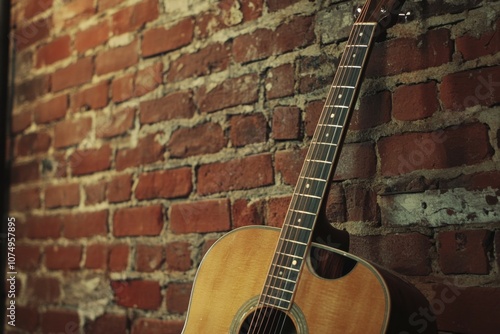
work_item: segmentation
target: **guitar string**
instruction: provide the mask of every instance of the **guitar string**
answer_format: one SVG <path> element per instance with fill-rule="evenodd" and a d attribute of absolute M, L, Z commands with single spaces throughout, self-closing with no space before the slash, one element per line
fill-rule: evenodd
<path fill-rule="evenodd" d="M 322 113 L 319 121 L 323 124 L 327 124 L 326 120 L 327 121 L 332 111 L 333 100 L 339 96 L 341 90 L 337 87 L 334 87 L 337 81 L 339 86 L 343 86 L 342 83 L 345 79 L 345 72 L 349 75 L 354 75 L 354 78 L 350 78 L 350 80 L 357 79 L 358 75 L 353 74 L 354 71 L 343 71 L 339 74 L 340 80 L 335 80 L 330 88 L 330 92 L 327 97 L 327 101 L 325 104 L 324 109 Z M 294 193 L 292 198 L 292 202 L 290 206 L 296 206 L 298 202 L 304 203 L 306 208 L 310 206 L 312 200 L 308 198 L 300 198 Z M 286 221 L 284 226 L 285 230 L 283 234 L 285 237 L 290 228 L 289 224 L 293 222 L 296 215 L 292 213 L 288 222 L 288 225 Z M 315 144 L 312 149 L 308 153 L 309 159 L 310 159 L 318 153 L 314 151 L 321 150 L 321 146 Z M 278 323 L 281 322 L 282 326 L 280 332 L 283 330 L 286 319 L 286 314 L 283 312 L 279 312 L 279 318 Z M 317 142 L 319 138 L 326 136 L 325 131 L 327 131 L 323 125 L 319 130 L 318 135 L 313 137 L 313 141 L 315 137 Z M 339 66 L 346 65 L 341 61 L 350 59 L 351 55 L 348 54 L 355 51 L 349 50 L 352 48 L 346 48 L 347 57 L 342 57 Z M 344 131 L 345 124 L 347 120 L 347 115 L 344 116 L 346 117 L 343 121 L 344 127 L 339 130 L 335 126 L 334 134 L 331 138 L 336 138 L 337 134 L 337 131 Z M 281 265 L 285 264 L 284 268 L 291 267 L 284 262 L 284 256 L 280 255 L 277 256 L 278 262 Z M 267 290 L 268 292 L 270 288 L 276 285 L 271 283 L 275 281 L 278 279 L 271 279 L 270 284 L 265 287 L 263 295 L 267 295 Z M 354 39 L 358 39 L 359 32 L 355 30 L 362 28 L 362 30 L 363 26 L 355 25 L 353 31 Z M 299 239 L 300 231 L 295 231 L 291 233 L 296 235 L 291 238 L 283 238 L 286 240 L 294 240 Z M 282 253 L 288 254 L 295 254 L 297 246 L 296 245 L 294 250 L 294 245 L 292 244 L 291 253 L 288 252 L 285 246 L 285 251 Z M 300 185 L 298 188 L 304 190 L 304 179 L 299 179 Z M 312 165 L 312 169 L 313 168 L 317 169 L 317 163 L 314 164 L 309 164 L 305 167 L 309 168 Z M 345 103 L 348 99 L 347 96 L 350 94 L 345 94 L 346 96 L 343 97 L 343 104 L 340 105 L 345 105 Z M 283 248 L 283 242 L 280 238 L 278 250 Z M 304 265 L 303 261 L 305 260 L 304 255 L 301 254 L 302 258 L 301 266 L 299 269 Z M 322 171 L 322 176 L 325 168 L 329 169 L 331 168 L 327 166 L 321 167 Z M 291 279 L 291 271 L 289 271 L 287 279 Z M 260 315 L 260 313 L 257 319 L 257 324 L 259 324 Z M 334 118 L 337 118 L 337 122 L 339 121 L 338 116 L 334 114 Z M 250 330 L 254 322 L 253 318 L 251 322 Z M 357 45 L 358 43 L 351 41 L 351 44 Z M 332 152 L 328 152 L 325 156 L 329 156 Z M 262 307 L 260 312 L 266 312 Z M 286 284 L 279 286 L 283 289 Z M 284 294 L 284 291 L 282 290 L 281 298 Z M 350 36 L 347 43 L 350 41 L 352 36 Z M 317 189 L 313 189 L 313 194 Z M 298 280 L 294 280 L 297 285 Z M 274 325 L 274 321 L 277 319 L 273 319 L 273 327 Z M 270 322 L 268 317 L 267 324 Z M 310 234 L 308 240 L 310 240 L 311 236 Z M 262 327 L 259 325 L 259 331 Z M 338 152 L 334 152 L 334 154 L 338 154 Z M 272 263 L 275 263 L 274 258 Z M 302 191 L 298 193 L 305 193 Z M 263 301 L 262 306 L 265 304 Z M 355 23 L 359 23 L 359 20 Z M 324 134 L 321 136 L 321 132 Z M 332 150 L 329 147 L 328 150 Z M 300 175 L 303 175 L 302 171 Z M 304 175 L 308 175 L 305 172 Z M 312 230 L 309 232 L 312 234 Z M 253 317 L 255 317 L 255 311 Z M 312 174 L 315 175 L 320 175 L 318 174 Z M 337 150 L 338 148 L 333 149 Z M 287 244 L 291 244 L 290 242 Z M 359 16 L 362 17 L 362 15 Z M 266 282 L 267 284 L 267 279 Z M 277 317 L 272 317 L 275 318 Z"/>

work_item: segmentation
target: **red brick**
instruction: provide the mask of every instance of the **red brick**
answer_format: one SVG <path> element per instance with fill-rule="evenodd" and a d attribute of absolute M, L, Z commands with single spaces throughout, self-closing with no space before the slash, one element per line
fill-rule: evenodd
<path fill-rule="evenodd" d="M 134 87 L 134 96 L 141 96 L 146 94 L 152 91 L 160 85 L 163 81 L 163 64 L 160 62 L 158 62 L 144 69 L 138 71 L 135 78 Z"/>
<path fill-rule="evenodd" d="M 160 269 L 165 261 L 163 250 L 163 246 L 154 246 L 142 244 L 138 244 L 136 248 L 136 270 L 142 272 L 152 272 Z"/>
<path fill-rule="evenodd" d="M 334 180 L 355 179 L 366 179 L 375 176 L 377 164 L 375 150 L 373 143 L 367 142 L 363 143 L 355 143 L 343 145 L 336 170 L 334 174 Z"/>
<path fill-rule="evenodd" d="M 95 60 L 96 70 L 96 74 L 100 75 L 125 69 L 134 65 L 138 63 L 138 41 L 136 40 L 125 46 L 121 46 L 100 53 L 96 56 Z"/>
<path fill-rule="evenodd" d="M 111 90 L 112 98 L 114 102 L 122 102 L 128 100 L 134 96 L 134 80 L 135 74 L 129 73 L 117 78 L 112 81 Z"/>
<path fill-rule="evenodd" d="M 97 334 L 120 333 L 127 333 L 127 317 L 124 315 L 105 313 L 94 320 L 88 324 L 86 328 L 85 333 L 90 334 Z"/>
<path fill-rule="evenodd" d="M 110 283 L 115 295 L 116 304 L 126 307 L 150 310 L 155 310 L 159 308 L 161 304 L 161 297 L 160 286 L 157 281 L 141 280 L 135 280 L 131 281 L 114 281 Z"/>
<path fill-rule="evenodd" d="M 149 124 L 167 120 L 182 118 L 191 118 L 194 114 L 196 108 L 192 99 L 192 95 L 190 91 L 182 91 L 169 94 L 159 99 L 140 102 L 140 124 Z"/>
<path fill-rule="evenodd" d="M 450 283 L 446 284 L 438 284 L 433 288 L 435 297 L 430 300 L 430 310 L 437 315 L 437 321 L 438 327 L 441 331 L 459 333 L 495 333 L 500 326 L 500 318 L 495 316 L 495 312 L 500 306 L 500 289 L 497 287 L 471 287 L 457 286 Z M 423 316 L 415 319 L 421 323 L 425 317 Z"/>
<path fill-rule="evenodd" d="M 195 53 L 191 53 L 185 54 L 172 62 L 168 76 L 168 81 L 178 81 L 186 78 L 203 76 L 224 70 L 228 67 L 230 60 L 231 48 L 231 44 L 228 43 L 224 44 L 219 43 L 217 44 L 212 44 Z"/>
<path fill-rule="evenodd" d="M 225 137 L 224 132 L 220 125 L 215 123 L 207 123 L 191 128 L 180 128 L 173 133 L 167 145 L 171 158 L 182 158 L 205 154 L 216 153 L 222 150 L 227 145 L 227 140 Z"/>
<path fill-rule="evenodd" d="M 44 304 L 56 303 L 60 298 L 61 294 L 60 284 L 58 279 L 54 277 L 48 277 L 39 276 L 35 277 L 28 277 L 28 283 L 26 284 L 27 292 L 30 296 L 30 302 L 43 305 Z"/>
<path fill-rule="evenodd" d="M 383 236 L 351 236 L 350 248 L 350 252 L 361 257 L 404 275 L 410 275 L 425 276 L 431 273 L 430 253 L 431 247 L 431 242 L 428 237 L 418 233 L 409 233 L 405 234 L 391 234 Z"/>
<path fill-rule="evenodd" d="M 213 112 L 218 110 L 243 104 L 250 104 L 256 102 L 258 99 L 258 85 L 259 79 L 257 75 L 253 74 L 249 74 L 236 78 L 228 79 L 214 88 L 207 91 L 207 87 L 204 86 L 199 89 L 197 93 L 196 98 L 199 107 L 202 112 Z"/>
<path fill-rule="evenodd" d="M 375 44 L 371 54 L 366 73 L 367 77 L 376 77 L 393 75 L 405 72 L 410 72 L 438 66 L 450 62 L 453 51 L 453 44 L 450 39 L 450 32 L 446 29 L 431 30 L 415 39 L 407 37 L 389 40 L 379 44 Z"/>
<path fill-rule="evenodd" d="M 45 312 L 41 313 L 40 317 L 41 329 L 43 334 L 58 333 L 73 333 L 78 331 L 80 320 L 78 313 L 74 311 L 60 310 L 54 309 L 50 309 Z"/>
<path fill-rule="evenodd" d="M 51 8 L 53 3 L 53 0 L 45 0 L 43 1 L 30 1 L 26 3 L 24 8 L 23 15 L 25 19 L 29 19 L 37 15 L 42 13 L 47 10 Z"/>
<path fill-rule="evenodd" d="M 127 269 L 129 260 L 130 248 L 127 244 L 117 244 L 116 245 L 110 246 L 109 249 L 108 266 L 110 271 L 115 272 L 123 271 Z"/>
<path fill-rule="evenodd" d="M 68 103 L 68 95 L 64 94 L 55 97 L 47 101 L 42 102 L 37 104 L 34 109 L 34 118 L 36 123 L 40 124 L 45 123 L 49 123 L 62 118 L 66 115 L 67 111 Z"/>
<path fill-rule="evenodd" d="M 61 37 L 57 38 L 42 46 L 37 50 L 36 59 L 36 67 L 39 68 L 49 65 L 61 60 L 65 59 L 71 55 L 71 39 L 69 35 L 66 35 Z"/>
<path fill-rule="evenodd" d="M 235 61 L 243 63 L 255 60 L 266 58 L 272 55 L 281 54 L 290 51 L 296 48 L 307 46 L 315 40 L 314 25 L 314 17 L 297 16 L 287 23 L 282 24 L 274 31 L 267 29 L 259 29 L 249 34 L 236 37 L 233 44 L 233 52 Z"/>
<path fill-rule="evenodd" d="M 163 227 L 163 220 L 162 205 L 153 205 L 155 206 L 143 207 L 138 207 L 118 209 L 115 213 L 113 221 L 113 233 L 115 237 L 132 236 L 148 236 L 159 235 Z"/>
<path fill-rule="evenodd" d="M 440 98 L 443 103 L 445 109 L 455 111 L 460 111 L 477 105 L 486 106 L 492 106 L 500 103 L 500 89 L 498 89 L 499 84 L 496 78 L 500 77 L 500 66 L 491 67 L 471 70 L 450 74 L 443 78 L 440 87 Z"/>
<path fill-rule="evenodd" d="M 47 246 L 45 249 L 45 264 L 48 270 L 75 270 L 79 269 L 82 256 L 82 246 Z"/>
<path fill-rule="evenodd" d="M 85 175 L 95 173 L 101 171 L 107 170 L 111 167 L 111 162 L 110 158 L 112 153 L 111 149 L 109 145 L 105 145 L 98 149 L 78 150 L 73 153 L 70 158 L 70 165 L 72 170 L 72 174 L 75 176 Z"/>
<path fill-rule="evenodd" d="M 211 239 L 207 240 L 203 243 L 202 252 L 202 256 L 205 256 L 206 254 L 218 239 Z"/>
<path fill-rule="evenodd" d="M 76 91 L 72 97 L 72 108 L 77 111 L 82 109 L 85 110 L 93 110 L 100 109 L 104 107 L 108 104 L 109 85 L 110 85 L 108 81 L 103 81 L 99 83 L 87 88 Z"/>
<path fill-rule="evenodd" d="M 301 170 L 307 153 L 307 149 L 301 149 L 303 150 L 280 151 L 276 152 L 275 157 L 275 165 L 276 171 L 281 177 L 284 184 L 295 186 L 296 184 Z"/>
<path fill-rule="evenodd" d="M 254 20 L 258 18 L 262 15 L 263 7 L 263 0 L 242 0 L 241 3 L 241 11 L 243 14 L 243 20 L 244 22 L 248 22 Z"/>
<path fill-rule="evenodd" d="M 191 18 L 189 18 L 181 21 L 171 27 L 167 28 L 159 27 L 161 28 L 154 28 L 147 30 L 143 33 L 142 54 L 145 57 L 154 55 L 165 52 L 171 51 L 190 44 L 193 38 L 194 24 Z M 165 38 L 165 36 L 170 36 L 170 38 Z"/>
<path fill-rule="evenodd" d="M 114 177 L 108 184 L 107 189 L 107 198 L 110 203 L 114 203 L 127 201 L 130 199 L 131 195 L 132 179 L 130 174 L 119 175 Z"/>
<path fill-rule="evenodd" d="M 104 270 L 107 268 L 108 260 L 108 246 L 101 244 L 88 244 L 86 250 L 86 255 L 85 268 L 90 269 L 97 269 Z"/>
<path fill-rule="evenodd" d="M 264 221 L 264 206 L 262 201 L 255 201 L 251 202 L 245 199 L 238 199 L 233 203 L 232 207 L 232 211 L 231 215 L 233 223 L 233 228 L 251 225 L 263 225 Z"/>
<path fill-rule="evenodd" d="M 222 231 L 226 231 L 230 229 L 230 210 L 228 200 L 224 199 L 225 200 L 208 200 L 189 203 L 176 204 L 172 205 L 170 216 L 170 227 L 173 233 L 179 234 L 182 233 L 204 233 Z"/>
<path fill-rule="evenodd" d="M 234 190 L 251 189 L 270 185 L 274 183 L 274 179 L 271 155 L 267 154 L 262 154 L 224 162 L 218 162 L 211 164 L 201 166 L 198 171 L 198 194 L 203 195 Z"/>
<path fill-rule="evenodd" d="M 325 209 L 325 217 L 329 223 L 335 222 L 343 223 L 347 220 L 346 205 L 345 201 L 344 190 L 341 184 L 337 183 L 332 183 L 329 189 L 327 189 L 328 193 L 326 200 Z"/>
<path fill-rule="evenodd" d="M 170 170 L 152 172 L 140 175 L 139 178 L 135 193 L 136 198 L 140 200 L 158 198 L 175 198 L 188 196 L 192 190 L 192 175 L 191 168 L 187 167 Z"/>
<path fill-rule="evenodd" d="M 276 107 L 273 112 L 272 126 L 273 138 L 277 140 L 284 140 L 299 139 L 300 133 L 301 113 L 299 108 L 295 107 Z"/>
<path fill-rule="evenodd" d="M 267 138 L 267 122 L 265 116 L 260 113 L 249 115 L 238 115 L 231 117 L 230 124 L 230 137 L 232 145 L 236 147 L 239 147 L 254 143 L 265 142 Z"/>
<path fill-rule="evenodd" d="M 363 185 L 355 184 L 345 186 L 346 207 L 347 213 L 347 221 L 362 221 L 379 222 L 379 210 L 377 204 L 377 195 L 373 190 Z"/>
<path fill-rule="evenodd" d="M 83 238 L 87 238 L 100 235 L 104 236 L 107 235 L 107 224 L 108 212 L 105 210 L 101 211 L 93 212 L 84 212 L 67 216 L 64 222 L 64 229 L 63 236 L 69 239 Z"/>
<path fill-rule="evenodd" d="M 77 32 L 75 36 L 75 48 L 79 53 L 83 53 L 88 50 L 96 47 L 105 43 L 109 39 L 110 35 L 110 29 L 108 21 L 104 21 L 82 31 Z"/>
<path fill-rule="evenodd" d="M 489 263 L 488 254 L 489 250 L 492 246 L 491 241 L 492 232 L 485 230 L 469 230 L 467 231 L 446 231 L 439 233 L 437 238 L 438 244 L 438 250 L 439 262 L 441 269 L 444 274 L 489 274 Z"/>
<path fill-rule="evenodd" d="M 266 99 L 273 99 L 292 95 L 294 92 L 295 79 L 294 68 L 293 64 L 285 64 L 272 69 L 268 72 L 267 77 L 265 82 L 266 94 Z"/>
<path fill-rule="evenodd" d="M 30 126 L 32 122 L 33 114 L 31 111 L 25 111 L 20 113 L 14 114 L 12 115 L 11 130 L 12 134 L 17 134 L 22 132 Z"/>
<path fill-rule="evenodd" d="M 104 11 L 111 8 L 115 7 L 121 4 L 122 2 L 122 0 L 98 0 L 98 8 L 100 12 Z"/>
<path fill-rule="evenodd" d="M 39 268 L 41 255 L 40 248 L 37 246 L 20 244 L 18 243 L 15 250 L 17 259 L 16 264 L 17 268 L 21 269 L 24 271 L 31 271 Z"/>
<path fill-rule="evenodd" d="M 131 108 L 125 108 L 111 111 L 107 114 L 103 113 L 97 117 L 96 132 L 96 138 L 108 138 L 115 137 L 121 135 L 125 133 L 132 128 L 135 117 L 135 109 Z"/>
<path fill-rule="evenodd" d="M 47 186 L 45 190 L 45 207 L 48 208 L 67 207 L 71 207 L 79 205 L 80 199 L 80 191 L 78 183 L 69 184 L 51 185 Z"/>
<path fill-rule="evenodd" d="M 472 165 L 491 158 L 492 153 L 492 149 L 489 144 L 488 129 L 484 124 L 478 123 L 472 123 L 457 127 L 433 132 L 413 133 L 407 133 L 381 139 L 378 143 L 378 150 L 380 158 L 381 170 L 382 175 L 395 175 L 407 173 L 415 170 L 426 169 L 441 169 L 465 165 Z"/>
<path fill-rule="evenodd" d="M 50 75 L 42 75 L 22 82 L 16 85 L 15 90 L 16 91 L 15 98 L 16 102 L 19 104 L 26 102 L 34 101 L 48 92 L 50 88 Z"/>
<path fill-rule="evenodd" d="M 191 251 L 192 247 L 190 243 L 186 242 L 173 242 L 166 245 L 166 261 L 168 270 L 181 271 L 187 271 L 191 268 L 192 264 L 191 255 Z"/>
<path fill-rule="evenodd" d="M 91 81 L 93 74 L 94 68 L 91 56 L 86 58 L 83 58 L 72 64 L 62 69 L 56 70 L 51 76 L 51 87 L 54 92 L 60 91 L 69 88 L 78 86 Z"/>
<path fill-rule="evenodd" d="M 266 2 L 268 7 L 271 12 L 277 11 L 285 8 L 300 1 L 301 0 L 267 0 Z"/>
<path fill-rule="evenodd" d="M 40 179 L 40 174 L 39 165 L 37 161 L 28 161 L 30 162 L 19 163 L 12 166 L 11 171 L 11 184 L 16 185 L 14 184 L 26 183 Z"/>
<path fill-rule="evenodd" d="M 158 16 L 158 0 L 147 0 L 138 3 L 138 4 L 124 8 L 112 15 L 112 19 L 113 27 L 112 31 L 115 36 L 131 31 L 136 31 L 140 29 L 148 22 L 155 20 Z"/>
<path fill-rule="evenodd" d="M 153 134 L 140 139 L 137 147 L 129 149 L 123 149 L 118 151 L 116 159 L 116 170 L 122 170 L 126 168 L 131 167 L 148 164 L 162 160 L 164 147 L 154 139 L 155 135 Z"/>
<path fill-rule="evenodd" d="M 38 42 L 43 40 L 48 37 L 52 28 L 52 18 L 50 17 L 27 23 L 16 29 L 15 32 L 16 50 L 20 51 Z"/>
<path fill-rule="evenodd" d="M 51 138 L 49 134 L 45 132 L 38 132 L 34 133 L 30 133 L 17 138 L 16 141 L 15 156 L 24 156 L 35 155 L 41 153 L 45 153 L 49 150 L 51 142 Z"/>
<path fill-rule="evenodd" d="M 31 239 L 37 239 L 60 238 L 63 224 L 63 220 L 61 216 L 32 216 L 27 218 L 26 225 L 26 236 Z"/>
<path fill-rule="evenodd" d="M 440 107 L 437 97 L 437 91 L 436 82 L 431 82 L 415 85 L 398 87 L 395 91 L 393 97 L 393 115 L 395 119 L 405 121 L 410 121 L 422 119 L 432 116 Z"/>
<path fill-rule="evenodd" d="M 465 61 L 477 58 L 488 55 L 494 55 L 500 51 L 500 20 L 497 19 L 496 26 L 496 30 L 492 30 L 484 32 L 481 36 L 477 37 L 470 34 L 467 34 L 456 39 L 456 45 L 457 51 L 461 53 Z"/>
<path fill-rule="evenodd" d="M 440 185 L 440 189 L 463 188 L 470 190 L 482 190 L 490 187 L 494 189 L 500 189 L 500 171 L 490 171 L 488 172 L 480 172 L 472 174 L 465 174 L 451 180 L 444 181 Z"/>
<path fill-rule="evenodd" d="M 71 0 L 73 1 L 66 2 L 57 14 L 60 14 L 60 19 L 64 20 L 67 27 L 78 22 L 83 18 L 89 17 L 92 14 L 96 12 L 95 8 L 94 3 L 86 0 Z"/>
<path fill-rule="evenodd" d="M 133 322 L 132 330 L 132 334 L 180 334 L 182 331 L 184 325 L 184 321 L 180 320 L 163 320 L 147 318 L 141 318 Z"/>
<path fill-rule="evenodd" d="M 166 305 L 168 313 L 179 314 L 183 314 L 188 310 L 189 303 L 192 287 L 192 283 L 172 283 L 167 286 L 166 297 Z"/>
<path fill-rule="evenodd" d="M 349 130 L 363 130 L 375 127 L 382 124 L 385 124 L 391 121 L 391 114 L 392 106 L 391 93 L 388 91 L 384 91 L 371 95 L 364 96 L 360 98 L 359 108 L 353 112 L 349 126 Z"/>
<path fill-rule="evenodd" d="M 305 57 L 300 59 L 298 65 L 300 69 L 299 74 L 299 92 L 304 94 L 312 92 L 316 90 L 321 90 L 331 85 L 334 77 L 334 69 L 338 62 L 336 58 L 332 59 L 324 54 L 320 54 L 322 55 Z"/>
<path fill-rule="evenodd" d="M 26 306 L 16 305 L 16 327 L 21 329 L 32 333 L 35 332 L 38 327 L 39 323 L 39 315 L 36 307 L 31 306 L 33 305 Z"/>
<path fill-rule="evenodd" d="M 219 31 L 228 27 L 223 21 L 221 15 L 220 15 L 214 11 L 216 10 L 212 10 L 207 12 L 201 13 L 196 16 L 196 25 L 194 29 L 197 37 L 201 39 L 205 39 L 210 36 Z"/>
<path fill-rule="evenodd" d="M 323 102 L 325 101 L 314 101 L 309 103 L 308 103 L 305 109 L 305 133 L 308 137 L 312 137 L 316 128 L 318 122 L 325 103 Z"/>
<path fill-rule="evenodd" d="M 106 184 L 103 182 L 99 182 L 92 184 L 88 185 L 84 185 L 85 197 L 85 204 L 88 205 L 92 205 L 100 203 L 104 201 L 106 196 L 105 197 L 106 191 Z"/>
<path fill-rule="evenodd" d="M 266 225 L 276 227 L 282 227 L 291 201 L 291 197 L 287 196 L 288 197 L 272 198 L 268 201 L 267 206 Z"/>

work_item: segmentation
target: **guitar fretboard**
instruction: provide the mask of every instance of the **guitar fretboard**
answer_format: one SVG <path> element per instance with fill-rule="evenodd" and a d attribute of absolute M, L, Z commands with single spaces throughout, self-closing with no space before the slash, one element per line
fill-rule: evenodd
<path fill-rule="evenodd" d="M 356 23 L 352 30 L 336 73 L 308 151 L 287 213 L 276 250 L 259 302 L 262 305 L 272 306 L 287 310 L 291 305 L 298 280 L 309 246 L 316 221 L 328 184 L 339 157 L 340 149 L 359 89 L 360 82 L 376 28 L 376 23 Z"/>

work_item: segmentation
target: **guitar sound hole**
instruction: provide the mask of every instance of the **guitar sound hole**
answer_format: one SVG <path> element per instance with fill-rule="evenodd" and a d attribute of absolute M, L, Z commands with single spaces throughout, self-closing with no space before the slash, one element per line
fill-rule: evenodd
<path fill-rule="evenodd" d="M 297 334 L 297 330 L 292 320 L 288 315 L 288 314 L 278 309 L 270 307 L 263 307 L 252 312 L 247 316 L 242 324 L 238 334 Z"/>

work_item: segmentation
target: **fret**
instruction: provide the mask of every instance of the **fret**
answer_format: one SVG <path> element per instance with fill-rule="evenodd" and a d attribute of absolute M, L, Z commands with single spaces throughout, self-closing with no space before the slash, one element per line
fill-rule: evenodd
<path fill-rule="evenodd" d="M 264 297 L 269 298 L 270 298 L 280 302 L 286 302 L 284 303 L 288 304 L 292 301 L 288 300 L 278 297 L 270 295 L 267 295 Z M 273 305 L 279 307 L 281 306 L 282 307 L 284 306 L 278 305 Z"/>
<path fill-rule="evenodd" d="M 326 104 L 325 107 L 330 108 L 338 108 L 347 109 L 350 107 L 348 106 L 340 105 L 330 104 Z"/>
<path fill-rule="evenodd" d="M 355 65 L 341 65 L 337 67 L 342 68 L 350 68 L 361 69 L 362 67 L 363 66 Z"/>
<path fill-rule="evenodd" d="M 337 128 L 343 128 L 343 126 L 341 125 L 332 124 L 328 124 L 322 123 L 324 124 L 318 124 L 318 126 L 332 127 Z"/>
<path fill-rule="evenodd" d="M 323 160 L 313 159 L 306 159 L 306 161 L 308 161 L 317 163 L 330 164 L 331 166 L 332 162 L 330 161 Z"/>
<path fill-rule="evenodd" d="M 306 245 L 307 247 L 307 243 L 304 243 L 299 241 L 286 239 L 284 238 L 280 238 L 280 240 L 282 240 L 286 242 L 290 242 L 296 244 L 302 245 Z"/>
<path fill-rule="evenodd" d="M 325 145 L 329 146 L 336 147 L 339 145 L 335 143 L 322 142 L 316 141 L 311 141 L 311 144 L 318 145 Z"/>
<path fill-rule="evenodd" d="M 301 270 L 293 268 L 292 268 L 285 266 L 276 264 L 273 266 L 286 269 L 289 270 L 291 270 L 295 272 L 299 272 Z"/>
<path fill-rule="evenodd" d="M 346 45 L 346 47 L 358 47 L 367 48 L 368 46 L 369 45 L 359 44 L 349 44 L 351 45 Z"/>
<path fill-rule="evenodd" d="M 313 195 L 301 193 L 297 193 L 293 195 L 300 196 L 316 199 L 322 199 L 322 197 L 320 196 Z"/>
<path fill-rule="evenodd" d="M 271 278 L 275 280 L 277 279 L 291 283 L 296 283 L 296 281 L 291 279 L 278 276 L 270 274 L 269 277 L 273 277 Z"/>
<path fill-rule="evenodd" d="M 267 284 L 264 286 L 267 287 L 270 289 L 274 290 L 278 290 L 289 294 L 293 293 L 293 290 L 284 289 L 284 288 L 277 287 Z"/>
<path fill-rule="evenodd" d="M 300 259 L 302 259 L 302 256 L 299 256 L 291 254 L 280 252 L 276 252 L 281 255 L 295 258 Z"/>
<path fill-rule="evenodd" d="M 355 87 L 354 86 L 342 85 L 332 85 L 333 88 L 337 88 L 350 89 L 355 89 Z"/>
<path fill-rule="evenodd" d="M 314 181 L 322 182 L 326 183 L 327 181 L 327 180 L 319 178 L 312 177 L 306 176 L 302 176 L 299 178 L 306 179 Z"/>

